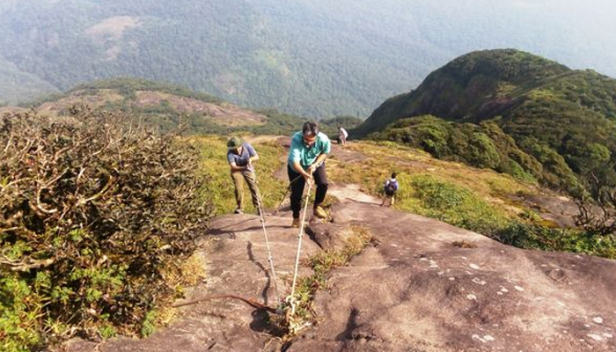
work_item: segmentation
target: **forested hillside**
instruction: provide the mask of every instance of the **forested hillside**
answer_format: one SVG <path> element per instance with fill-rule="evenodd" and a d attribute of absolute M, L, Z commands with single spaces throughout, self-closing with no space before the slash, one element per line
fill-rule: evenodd
<path fill-rule="evenodd" d="M 59 92 L 52 84 L 45 81 L 33 74 L 27 73 L 19 70 L 16 65 L 5 60 L 0 55 L 0 106 L 10 102 L 23 101 L 33 99 L 46 94 Z"/>
<path fill-rule="evenodd" d="M 592 174 L 609 187 L 616 185 L 616 174 L 613 166 L 616 159 L 616 80 L 591 71 L 572 70 L 560 64 L 527 53 L 514 50 L 493 50 L 476 52 L 462 56 L 429 75 L 416 91 L 394 97 L 383 103 L 354 133 L 359 136 L 370 134 L 373 138 L 394 140 L 422 148 L 440 158 L 464 161 L 472 165 L 491 168 L 529 180 L 537 180 L 574 193 L 578 191 L 583 177 Z"/>
<path fill-rule="evenodd" d="M 413 88 L 432 70 L 463 53 L 483 48 L 506 47 L 520 48 L 552 58 L 574 67 L 590 67 L 616 77 L 616 54 L 610 48 L 616 47 L 616 23 L 610 18 L 614 4 L 605 0 L 596 0 L 593 6 L 571 1 L 559 2 L 545 0 L 532 2 L 475 0 L 460 2 L 449 0 L 434 2 L 422 0 L 341 0 L 337 1 L 305 0 L 286 2 L 271 0 L 179 0 L 172 3 L 159 0 L 106 1 L 82 0 L 3 0 L 0 7 L 0 103 L 24 101 L 44 92 L 65 91 L 80 83 L 123 76 L 170 82 L 213 95 L 242 106 L 275 108 L 281 111 L 311 117 L 332 117 L 338 115 L 365 116 L 387 97 Z"/>

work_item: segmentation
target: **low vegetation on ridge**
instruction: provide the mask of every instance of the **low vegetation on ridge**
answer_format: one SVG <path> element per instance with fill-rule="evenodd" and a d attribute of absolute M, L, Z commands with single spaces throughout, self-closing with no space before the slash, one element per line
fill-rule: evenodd
<path fill-rule="evenodd" d="M 157 128 L 164 132 L 173 131 L 181 127 L 185 133 L 194 135 L 213 134 L 225 135 L 235 133 L 245 133 L 265 135 L 287 135 L 300 129 L 302 124 L 308 119 L 267 108 L 253 110 L 239 107 L 209 95 L 171 84 L 131 78 L 117 78 L 82 84 L 63 94 L 57 94 L 32 102 L 21 107 L 0 107 L 0 115 L 4 113 L 25 112 L 29 109 L 36 109 L 41 115 L 52 116 L 66 116 L 72 106 L 85 104 L 95 110 L 123 113 L 127 119 L 136 124 L 144 124 L 150 127 Z M 338 137 L 337 128 L 341 126 L 350 129 L 359 125 L 363 120 L 350 116 L 337 116 L 333 118 L 320 121 L 322 130 L 334 139 Z"/>

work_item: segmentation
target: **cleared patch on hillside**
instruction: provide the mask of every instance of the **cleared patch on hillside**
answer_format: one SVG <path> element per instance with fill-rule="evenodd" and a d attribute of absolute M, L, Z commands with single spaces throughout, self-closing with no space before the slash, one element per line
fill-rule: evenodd
<path fill-rule="evenodd" d="M 225 126 L 253 126 L 266 124 L 267 116 L 251 111 L 249 111 L 227 103 L 223 103 L 219 105 L 198 100 L 164 93 L 149 91 L 138 91 L 136 95 L 135 105 L 141 107 L 154 107 L 166 104 L 178 112 L 183 113 L 193 113 L 202 114 L 213 122 Z"/>
<path fill-rule="evenodd" d="M 84 33 L 96 43 L 100 45 L 109 45 L 109 43 L 116 43 L 104 51 L 104 60 L 109 61 L 116 60 L 122 51 L 121 39 L 123 39 L 124 35 L 127 30 L 141 26 L 141 22 L 139 18 L 128 16 L 114 16 L 106 19 L 86 29 Z"/>
<path fill-rule="evenodd" d="M 84 33 L 95 41 L 98 42 L 104 42 L 112 40 L 118 40 L 122 38 L 126 30 L 140 26 L 141 22 L 138 17 L 126 16 L 114 16 L 106 19 L 86 29 Z"/>
<path fill-rule="evenodd" d="M 226 73 L 222 73 L 216 76 L 214 82 L 215 87 L 220 90 L 230 95 L 234 95 L 236 94 L 244 89 L 245 80 L 241 77 L 233 73 L 227 72 Z"/>
<path fill-rule="evenodd" d="M 98 108 L 108 103 L 112 103 L 121 101 L 125 98 L 114 90 L 108 89 L 101 89 L 95 94 L 91 94 L 84 90 L 75 91 L 68 96 L 62 98 L 56 101 L 44 103 L 37 108 L 38 111 L 43 114 L 52 116 L 56 116 L 61 112 L 66 109 L 77 104 L 85 104 L 93 108 Z"/>

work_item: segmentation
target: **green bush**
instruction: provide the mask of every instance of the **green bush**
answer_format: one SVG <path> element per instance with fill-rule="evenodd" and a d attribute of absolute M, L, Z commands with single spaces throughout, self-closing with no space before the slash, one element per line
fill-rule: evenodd
<path fill-rule="evenodd" d="M 612 259 L 616 259 L 616 240 L 612 237 L 596 236 L 577 230 L 551 228 L 534 224 L 528 224 L 517 222 L 512 222 L 511 224 L 497 233 L 496 238 L 500 241 L 520 248 L 581 253 L 589 255 L 593 255 Z"/>
<path fill-rule="evenodd" d="M 436 117 L 428 115 L 399 120 L 380 133 L 372 133 L 369 137 L 373 139 L 394 141 L 422 149 L 441 159 L 464 162 L 475 167 L 488 168 L 501 172 L 507 173 L 521 180 L 536 183 L 538 179 L 545 180 L 542 165 L 532 156 L 521 150 L 513 139 L 502 131 L 500 127 L 493 121 L 485 121 L 478 125 L 467 123 L 449 122 Z M 559 180 L 553 175 L 546 173 L 552 183 Z"/>
<path fill-rule="evenodd" d="M 208 180 L 197 175 L 200 171 L 195 151 L 178 143 L 173 135 L 160 135 L 136 126 L 125 126 L 126 116 L 71 108 L 71 116 L 62 120 L 52 121 L 30 114 L 6 115 L 0 122 L 0 259 L 0 351 L 21 351 L 75 334 L 111 336 L 117 332 L 126 333 L 137 332 L 138 326 L 149 324 L 148 313 L 173 296 L 174 290 L 165 283 L 165 273 L 177 272 L 180 259 L 190 255 L 195 248 L 194 239 L 209 218 L 210 207 L 205 205 L 199 191 Z"/>
<path fill-rule="evenodd" d="M 495 210 L 492 206 L 476 195 L 470 190 L 454 184 L 438 180 L 428 175 L 419 175 L 414 177 L 411 183 L 413 190 L 413 196 L 419 200 L 419 205 L 412 210 L 424 215 L 444 221 L 450 224 L 486 235 L 492 235 L 501 229 L 507 226 L 508 220 L 504 215 Z"/>
<path fill-rule="evenodd" d="M 471 164 L 483 168 L 488 168 L 495 169 L 500 163 L 500 156 L 492 140 L 486 135 L 482 133 L 473 133 L 473 134 L 469 141 L 469 154 L 467 158 Z"/>

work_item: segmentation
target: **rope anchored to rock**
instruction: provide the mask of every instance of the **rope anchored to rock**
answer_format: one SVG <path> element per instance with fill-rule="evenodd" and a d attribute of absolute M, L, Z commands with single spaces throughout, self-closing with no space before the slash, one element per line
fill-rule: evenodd
<path fill-rule="evenodd" d="M 240 300 L 257 309 L 264 309 L 268 312 L 283 315 L 288 332 L 292 335 L 296 334 L 299 330 L 311 324 L 297 315 L 297 311 L 300 301 L 296 296 L 296 290 L 301 252 L 302 242 L 303 239 L 310 193 L 313 185 L 313 181 L 309 181 L 306 199 L 304 204 L 298 237 L 298 245 L 294 268 L 291 294 L 285 298 L 284 302 L 280 300 L 274 261 L 271 251 L 265 221 L 263 208 L 260 194 L 257 194 L 257 204 L 259 216 L 266 245 L 268 260 L 270 265 L 271 277 L 274 283 L 274 294 L 278 306 L 273 308 L 250 299 L 245 298 L 235 295 L 213 295 L 186 302 L 174 304 L 172 307 L 180 307 L 195 304 L 204 301 L 216 299 L 235 299 Z M 291 184 L 300 178 L 298 177 L 290 182 Z"/>
<path fill-rule="evenodd" d="M 286 297 L 285 302 L 288 305 L 285 314 L 290 334 L 294 334 L 302 328 L 308 325 L 296 316 L 296 311 L 298 304 L 298 300 L 295 296 L 295 291 L 298 275 L 302 241 L 303 237 L 308 205 L 309 201 L 309 197 L 307 195 L 304 207 L 298 237 L 298 245 L 296 258 L 295 262 L 293 279 L 291 293 L 290 295 Z M 308 190 L 307 194 L 309 195 L 312 187 L 312 182 L 308 182 Z"/>

